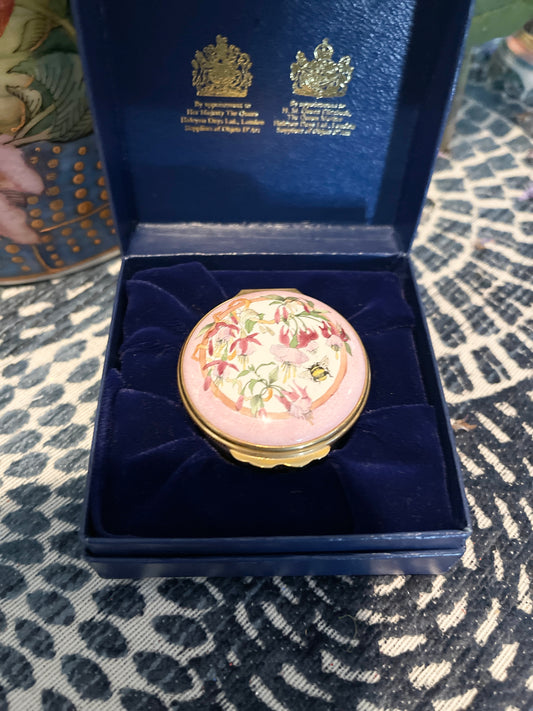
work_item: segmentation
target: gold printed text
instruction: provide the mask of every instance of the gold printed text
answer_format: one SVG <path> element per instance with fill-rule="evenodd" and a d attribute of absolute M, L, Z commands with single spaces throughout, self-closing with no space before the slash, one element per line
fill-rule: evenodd
<path fill-rule="evenodd" d="M 299 135 L 334 136 L 349 136 L 356 127 L 351 121 L 352 115 L 345 104 L 314 101 L 301 101 L 291 100 L 289 106 L 281 108 L 282 118 L 274 121 L 275 133 Z"/>
<path fill-rule="evenodd" d="M 187 109 L 185 115 L 180 116 L 180 121 L 186 131 L 194 133 L 210 132 L 232 134 L 259 134 L 265 123 L 260 117 L 259 112 L 255 111 L 250 103 L 242 102 L 231 102 L 195 101 L 193 107 Z"/>

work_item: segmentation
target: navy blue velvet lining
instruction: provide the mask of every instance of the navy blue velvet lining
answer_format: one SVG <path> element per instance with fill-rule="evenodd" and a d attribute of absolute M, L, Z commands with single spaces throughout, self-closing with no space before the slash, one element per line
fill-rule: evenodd
<path fill-rule="evenodd" d="M 90 506 L 92 522 L 96 535 L 129 535 L 143 537 L 184 537 L 325 535 L 435 530 L 453 527 L 444 466 L 433 410 L 426 402 L 412 334 L 413 318 L 396 276 L 388 272 L 281 271 L 277 272 L 208 271 L 198 262 L 138 271 L 127 283 L 127 305 L 123 323 L 123 340 L 119 355 L 120 367 L 108 372 L 101 407 L 100 437 L 96 447 Z M 372 387 L 365 411 L 352 431 L 327 458 L 301 469 L 262 471 L 226 459 L 201 435 L 186 413 L 177 394 L 176 371 L 179 349 L 190 329 L 210 309 L 244 288 L 269 288 L 292 287 L 329 304 L 347 317 L 361 336 L 371 363 Z"/>

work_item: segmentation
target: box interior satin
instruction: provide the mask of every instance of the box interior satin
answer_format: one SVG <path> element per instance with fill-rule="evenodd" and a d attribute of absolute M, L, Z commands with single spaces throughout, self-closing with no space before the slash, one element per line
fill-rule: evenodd
<path fill-rule="evenodd" d="M 124 281 L 122 330 L 112 350 L 104 387 L 93 466 L 90 508 L 91 535 L 181 539 L 292 536 L 324 537 L 463 529 L 465 524 L 461 495 L 454 483 L 449 452 L 442 450 L 442 418 L 430 387 L 426 387 L 419 357 L 425 362 L 431 355 L 418 353 L 415 314 L 407 301 L 408 275 L 398 265 L 396 270 L 369 269 L 209 270 L 198 262 L 171 264 L 170 258 L 159 258 L 152 267 L 150 258 L 126 264 L 130 273 Z M 327 458 L 300 469 L 258 470 L 227 459 L 207 441 L 188 417 L 180 401 L 176 379 L 177 354 L 188 333 L 204 313 L 243 288 L 269 288 L 293 286 L 328 303 L 346 316 L 361 336 L 371 363 L 373 381 L 367 405 L 358 423 Z"/>

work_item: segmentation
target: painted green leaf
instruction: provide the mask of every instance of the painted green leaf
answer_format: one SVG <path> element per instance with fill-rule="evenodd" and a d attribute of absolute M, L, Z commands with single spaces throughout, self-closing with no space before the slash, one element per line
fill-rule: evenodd
<path fill-rule="evenodd" d="M 252 330 L 255 324 L 255 321 L 251 319 L 247 319 L 245 322 L 245 329 L 247 333 L 250 333 Z"/>
<path fill-rule="evenodd" d="M 273 383 L 278 379 L 279 371 L 279 367 L 276 367 L 269 373 L 268 377 L 268 381 L 269 385 Z"/>
<path fill-rule="evenodd" d="M 69 14 L 69 5 L 68 0 L 49 0 L 49 7 L 50 11 L 57 15 L 61 17 L 67 17 Z"/>
<path fill-rule="evenodd" d="M 295 333 L 291 339 L 289 345 L 289 347 L 294 348 L 297 346 L 298 342 L 297 333 Z"/>
<path fill-rule="evenodd" d="M 206 332 L 212 328 L 215 324 L 215 322 L 211 322 L 205 326 L 200 330 L 200 334 L 202 334 Z"/>
<path fill-rule="evenodd" d="M 27 21 L 23 29 L 20 43 L 16 51 L 19 52 L 24 52 L 29 51 L 35 47 L 45 37 L 52 27 L 52 22 L 47 16 L 37 15 Z"/>
<path fill-rule="evenodd" d="M 7 86 L 7 90 L 12 94 L 24 102 L 29 116 L 31 118 L 38 114 L 42 107 L 43 101 L 42 94 L 37 90 L 32 88 L 16 87 Z"/>
<path fill-rule="evenodd" d="M 92 129 L 92 123 L 84 85 L 80 57 L 76 54 L 60 52 L 56 52 L 38 57 L 32 57 L 20 63 L 14 70 L 34 77 L 35 81 L 31 86 L 42 87 L 52 96 L 53 111 L 42 117 L 48 119 L 46 127 L 49 139 L 59 141 L 74 140 L 89 133 Z M 44 127 L 42 123 L 37 121 L 28 135 L 42 132 Z"/>
<path fill-rule="evenodd" d="M 352 355 L 352 351 L 350 345 L 347 343 L 345 343 L 345 347 L 347 352 L 350 356 Z"/>
<path fill-rule="evenodd" d="M 50 32 L 42 44 L 41 44 L 34 50 L 33 55 L 34 57 L 38 57 L 56 52 L 77 53 L 77 47 L 74 38 L 72 37 L 66 32 L 64 27 L 54 27 Z"/>
<path fill-rule="evenodd" d="M 533 0 L 477 0 L 468 38 L 468 43 L 470 47 L 482 44 L 492 39 L 509 35 L 521 28 L 533 15 Z"/>
<path fill-rule="evenodd" d="M 240 378 L 246 375 L 251 371 L 247 369 L 246 369 L 242 371 L 237 375 L 237 378 Z"/>
<path fill-rule="evenodd" d="M 262 399 L 260 395 L 255 395 L 251 398 L 250 405 L 250 409 L 253 416 L 256 416 L 259 410 L 264 407 L 264 404 Z"/>

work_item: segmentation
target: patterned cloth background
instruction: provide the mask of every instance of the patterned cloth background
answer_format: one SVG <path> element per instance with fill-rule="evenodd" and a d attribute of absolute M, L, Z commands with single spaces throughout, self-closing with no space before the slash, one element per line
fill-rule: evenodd
<path fill-rule="evenodd" d="M 111 581 L 100 580 L 82 560 L 77 532 L 98 388 L 119 260 L 59 279 L 1 290 L 0 391 L 0 708 L 21 711 L 121 710 L 322 711 L 521 711 L 533 708 L 532 629 L 533 600 L 531 550 L 533 521 L 532 480 L 532 267 L 531 160 L 526 117 L 516 118 L 523 108 L 490 91 L 481 79 L 470 85 L 450 156 L 440 157 L 413 252 L 462 460 L 474 529 L 463 559 L 447 576 L 254 578 Z"/>

